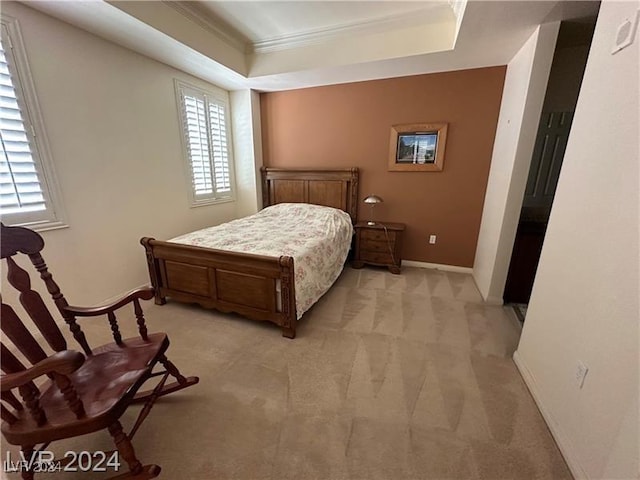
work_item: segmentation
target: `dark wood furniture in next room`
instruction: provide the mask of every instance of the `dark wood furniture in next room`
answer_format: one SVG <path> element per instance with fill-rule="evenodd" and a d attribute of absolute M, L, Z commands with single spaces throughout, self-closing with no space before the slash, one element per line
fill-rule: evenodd
<path fill-rule="evenodd" d="M 401 260 L 402 236 L 406 225 L 400 223 L 380 222 L 370 225 L 366 222 L 359 222 L 355 225 L 356 233 L 356 241 L 355 254 L 352 263 L 352 268 L 361 268 L 366 264 L 388 267 L 389 271 L 394 274 L 399 274 L 401 271 Z"/>
<path fill-rule="evenodd" d="M 165 333 L 148 333 L 140 302 L 154 297 L 152 288 L 141 288 L 106 306 L 90 308 L 73 307 L 68 304 L 48 269 L 40 253 L 44 246 L 42 236 L 28 229 L 1 225 L 1 258 L 6 260 L 7 282 L 17 290 L 20 303 L 43 338 L 41 346 L 11 305 L 2 302 L 1 309 L 3 339 L 1 346 L 1 367 L 5 375 L 0 376 L 2 433 L 8 443 L 20 446 L 26 461 L 35 460 L 22 470 L 22 479 L 33 479 L 39 452 L 46 450 L 51 441 L 83 435 L 104 429 L 112 436 L 121 460 L 128 464 L 129 472 L 113 478 L 122 479 L 147 479 L 156 477 L 161 471 L 157 465 L 142 465 L 136 457 L 131 440 L 158 397 L 198 383 L 198 377 L 184 377 L 166 357 L 169 341 Z M 13 260 L 19 253 L 26 254 L 39 274 L 58 309 L 83 352 L 70 350 L 59 328 L 40 295 L 32 289 L 30 275 Z M 105 328 L 111 328 L 114 342 L 91 349 L 75 317 L 105 316 Z M 128 304 L 132 304 L 140 337 L 122 339 L 115 311 Z M 125 433 L 119 419 L 130 405 L 139 401 L 145 403 L 129 433 Z M 160 377 L 153 389 L 138 393 L 139 389 L 148 379 Z M 30 366 L 26 366 L 15 354 L 19 350 Z M 166 383 L 169 376 L 175 377 L 175 382 Z M 63 466 L 70 458 L 66 455 L 61 461 Z M 151 372 L 157 365 L 161 371 Z M 78 456 L 76 468 L 81 464 Z M 50 356 L 46 350 L 55 352 Z"/>
<path fill-rule="evenodd" d="M 547 225 L 546 222 L 521 220 L 518 226 L 503 297 L 505 303 L 509 303 L 528 304 L 530 299 L 543 244 Z"/>
<path fill-rule="evenodd" d="M 274 257 L 199 247 L 157 240 L 145 237 L 141 241 L 146 250 L 147 260 L 152 284 L 156 290 L 155 302 L 164 305 L 167 296 L 176 301 L 198 304 L 206 308 L 213 308 L 225 312 L 235 312 L 252 319 L 269 321 L 280 326 L 285 337 L 295 338 L 297 322 L 295 294 L 294 259 L 289 256 Z M 358 169 L 287 169 L 262 167 L 263 207 L 282 203 L 308 203 L 337 208 L 347 212 L 354 223 L 357 215 L 358 193 Z"/>

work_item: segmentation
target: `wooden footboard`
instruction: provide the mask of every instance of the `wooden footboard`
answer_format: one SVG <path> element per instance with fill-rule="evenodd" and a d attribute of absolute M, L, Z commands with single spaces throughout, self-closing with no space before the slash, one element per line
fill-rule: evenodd
<path fill-rule="evenodd" d="M 294 265 L 293 258 L 287 256 L 275 257 L 231 252 L 161 241 L 146 237 L 141 239 L 141 244 L 145 247 L 151 282 L 155 290 L 155 304 L 164 304 L 167 296 L 181 302 L 195 303 L 207 308 L 212 308 L 225 312 L 235 312 L 252 319 L 269 321 L 282 327 L 284 337 L 295 338 L 297 321 L 295 304 Z"/>

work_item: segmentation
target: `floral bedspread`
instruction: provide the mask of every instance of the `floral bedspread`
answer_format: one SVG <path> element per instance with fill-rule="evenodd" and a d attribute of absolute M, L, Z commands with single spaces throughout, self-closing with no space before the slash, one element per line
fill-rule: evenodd
<path fill-rule="evenodd" d="M 284 255 L 294 257 L 296 308 L 298 319 L 327 291 L 341 273 L 353 237 L 353 229 L 350 217 L 347 213 L 335 208 L 299 203 L 284 203 L 267 207 L 256 214 L 213 227 L 207 228 L 171 239 L 170 242 L 237 252 L 258 254 L 278 257 Z"/>

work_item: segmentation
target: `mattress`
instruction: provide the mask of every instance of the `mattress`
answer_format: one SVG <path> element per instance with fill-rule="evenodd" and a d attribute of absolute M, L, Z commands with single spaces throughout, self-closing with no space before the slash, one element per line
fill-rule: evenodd
<path fill-rule="evenodd" d="M 351 243 L 353 228 L 350 216 L 345 212 L 335 208 L 299 203 L 283 203 L 268 207 L 253 215 L 216 226 L 207 228 L 173 238 L 169 242 L 242 253 L 248 253 L 278 257 L 283 255 L 293 257 L 294 261 L 296 311 L 298 319 L 330 288 L 342 271 Z"/>

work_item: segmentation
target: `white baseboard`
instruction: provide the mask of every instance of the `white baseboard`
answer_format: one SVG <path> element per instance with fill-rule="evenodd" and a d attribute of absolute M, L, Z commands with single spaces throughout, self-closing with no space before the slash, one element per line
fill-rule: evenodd
<path fill-rule="evenodd" d="M 517 350 L 513 356 L 513 360 L 530 392 L 566 462 L 575 480 L 589 480 L 589 476 L 579 462 L 574 445 L 563 431 L 558 423 L 542 402 L 537 384 L 533 375 L 520 356 Z"/>
<path fill-rule="evenodd" d="M 405 266 L 416 267 L 420 268 L 435 269 L 445 271 L 461 273 L 465 273 L 472 274 L 472 268 L 468 267 L 463 267 L 451 265 L 439 264 L 407 260 L 402 260 L 402 265 Z"/>
<path fill-rule="evenodd" d="M 499 297 L 494 297 L 490 296 L 485 299 L 485 303 L 492 305 L 502 306 L 504 303 L 503 299 Z"/>

